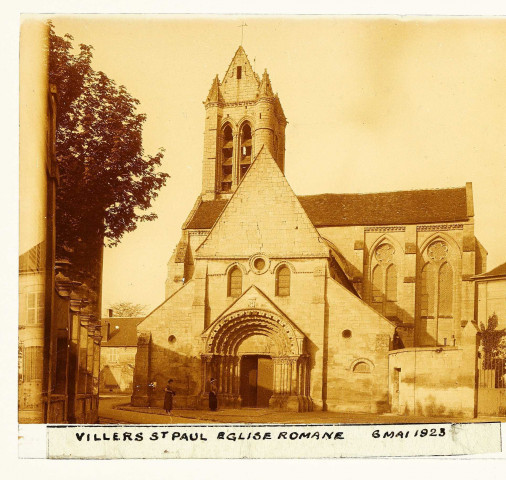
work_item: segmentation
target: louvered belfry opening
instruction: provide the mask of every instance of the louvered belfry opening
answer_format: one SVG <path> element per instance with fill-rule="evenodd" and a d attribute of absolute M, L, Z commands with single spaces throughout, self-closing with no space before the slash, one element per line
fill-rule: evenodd
<path fill-rule="evenodd" d="M 233 159 L 233 136 L 232 129 L 230 125 L 226 125 L 223 131 L 222 161 L 221 162 L 221 191 L 226 192 L 230 192 L 232 185 Z"/>
<path fill-rule="evenodd" d="M 249 168 L 251 164 L 252 150 L 252 132 L 251 127 L 249 123 L 245 123 L 241 130 L 240 142 L 241 140 L 240 151 L 240 178 L 241 180 Z"/>

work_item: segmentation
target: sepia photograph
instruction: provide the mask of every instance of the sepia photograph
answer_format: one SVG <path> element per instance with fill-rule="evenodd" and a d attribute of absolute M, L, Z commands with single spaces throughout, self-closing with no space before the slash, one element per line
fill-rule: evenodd
<path fill-rule="evenodd" d="M 25 15 L 20 20 L 18 424 L 97 425 L 281 425 L 396 425 L 395 432 L 451 432 L 428 426 L 506 422 L 506 93 L 506 18 L 358 16 Z"/>

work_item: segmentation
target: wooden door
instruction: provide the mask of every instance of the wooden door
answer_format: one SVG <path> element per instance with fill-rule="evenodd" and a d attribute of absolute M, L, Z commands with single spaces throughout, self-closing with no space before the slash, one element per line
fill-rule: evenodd
<path fill-rule="evenodd" d="M 252 407 L 256 406 L 257 392 L 258 361 L 256 356 L 243 356 L 241 360 L 241 381 L 240 390 L 242 401 L 242 407 Z"/>
<path fill-rule="evenodd" d="M 257 370 L 258 374 L 257 379 L 257 401 L 256 403 L 258 407 L 268 407 L 270 398 L 273 390 L 273 363 L 271 357 L 259 357 Z"/>

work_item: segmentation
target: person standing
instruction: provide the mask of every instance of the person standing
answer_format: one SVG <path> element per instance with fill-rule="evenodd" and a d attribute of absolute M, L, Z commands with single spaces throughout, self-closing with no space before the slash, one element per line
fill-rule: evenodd
<path fill-rule="evenodd" d="M 164 402 L 164 408 L 167 414 L 171 415 L 171 411 L 173 407 L 173 397 L 176 393 L 173 389 L 172 387 L 173 379 L 169 379 L 171 380 L 168 380 L 167 385 L 164 390 L 165 391 Z"/>
<path fill-rule="evenodd" d="M 209 402 L 209 408 L 212 412 L 217 410 L 217 391 L 216 380 L 212 377 L 210 381 Z"/>

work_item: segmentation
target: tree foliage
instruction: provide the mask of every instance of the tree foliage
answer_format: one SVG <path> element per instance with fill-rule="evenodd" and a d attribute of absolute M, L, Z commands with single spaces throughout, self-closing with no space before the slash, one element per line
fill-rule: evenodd
<path fill-rule="evenodd" d="M 163 157 L 163 148 L 153 156 L 144 154 L 142 143 L 142 129 L 147 116 L 136 111 L 139 101 L 130 95 L 124 86 L 119 86 L 105 74 L 91 68 L 93 46 L 80 44 L 78 50 L 74 51 L 72 35 L 58 36 L 50 23 L 50 48 L 49 61 L 50 83 L 56 85 L 58 98 L 56 125 L 56 154 L 60 172 L 60 180 L 56 200 L 57 256 L 68 258 L 84 274 L 97 276 L 97 269 L 90 266 L 92 258 L 96 258 L 103 245 L 113 246 L 118 244 L 125 233 L 133 231 L 139 222 L 154 220 L 157 215 L 147 211 L 165 183 L 169 174 L 157 171 Z"/>
<path fill-rule="evenodd" d="M 506 328 L 502 329 L 497 329 L 498 323 L 498 317 L 495 313 L 489 317 L 486 326 L 480 321 L 481 342 L 483 350 L 483 365 L 485 369 L 493 368 L 499 359 L 504 359 L 506 355 L 506 347 L 503 340 L 506 338 Z"/>
<path fill-rule="evenodd" d="M 135 304 L 131 302 L 118 302 L 110 305 L 108 308 L 112 310 L 113 317 L 138 317 L 143 316 L 148 305 L 140 304 Z"/>

